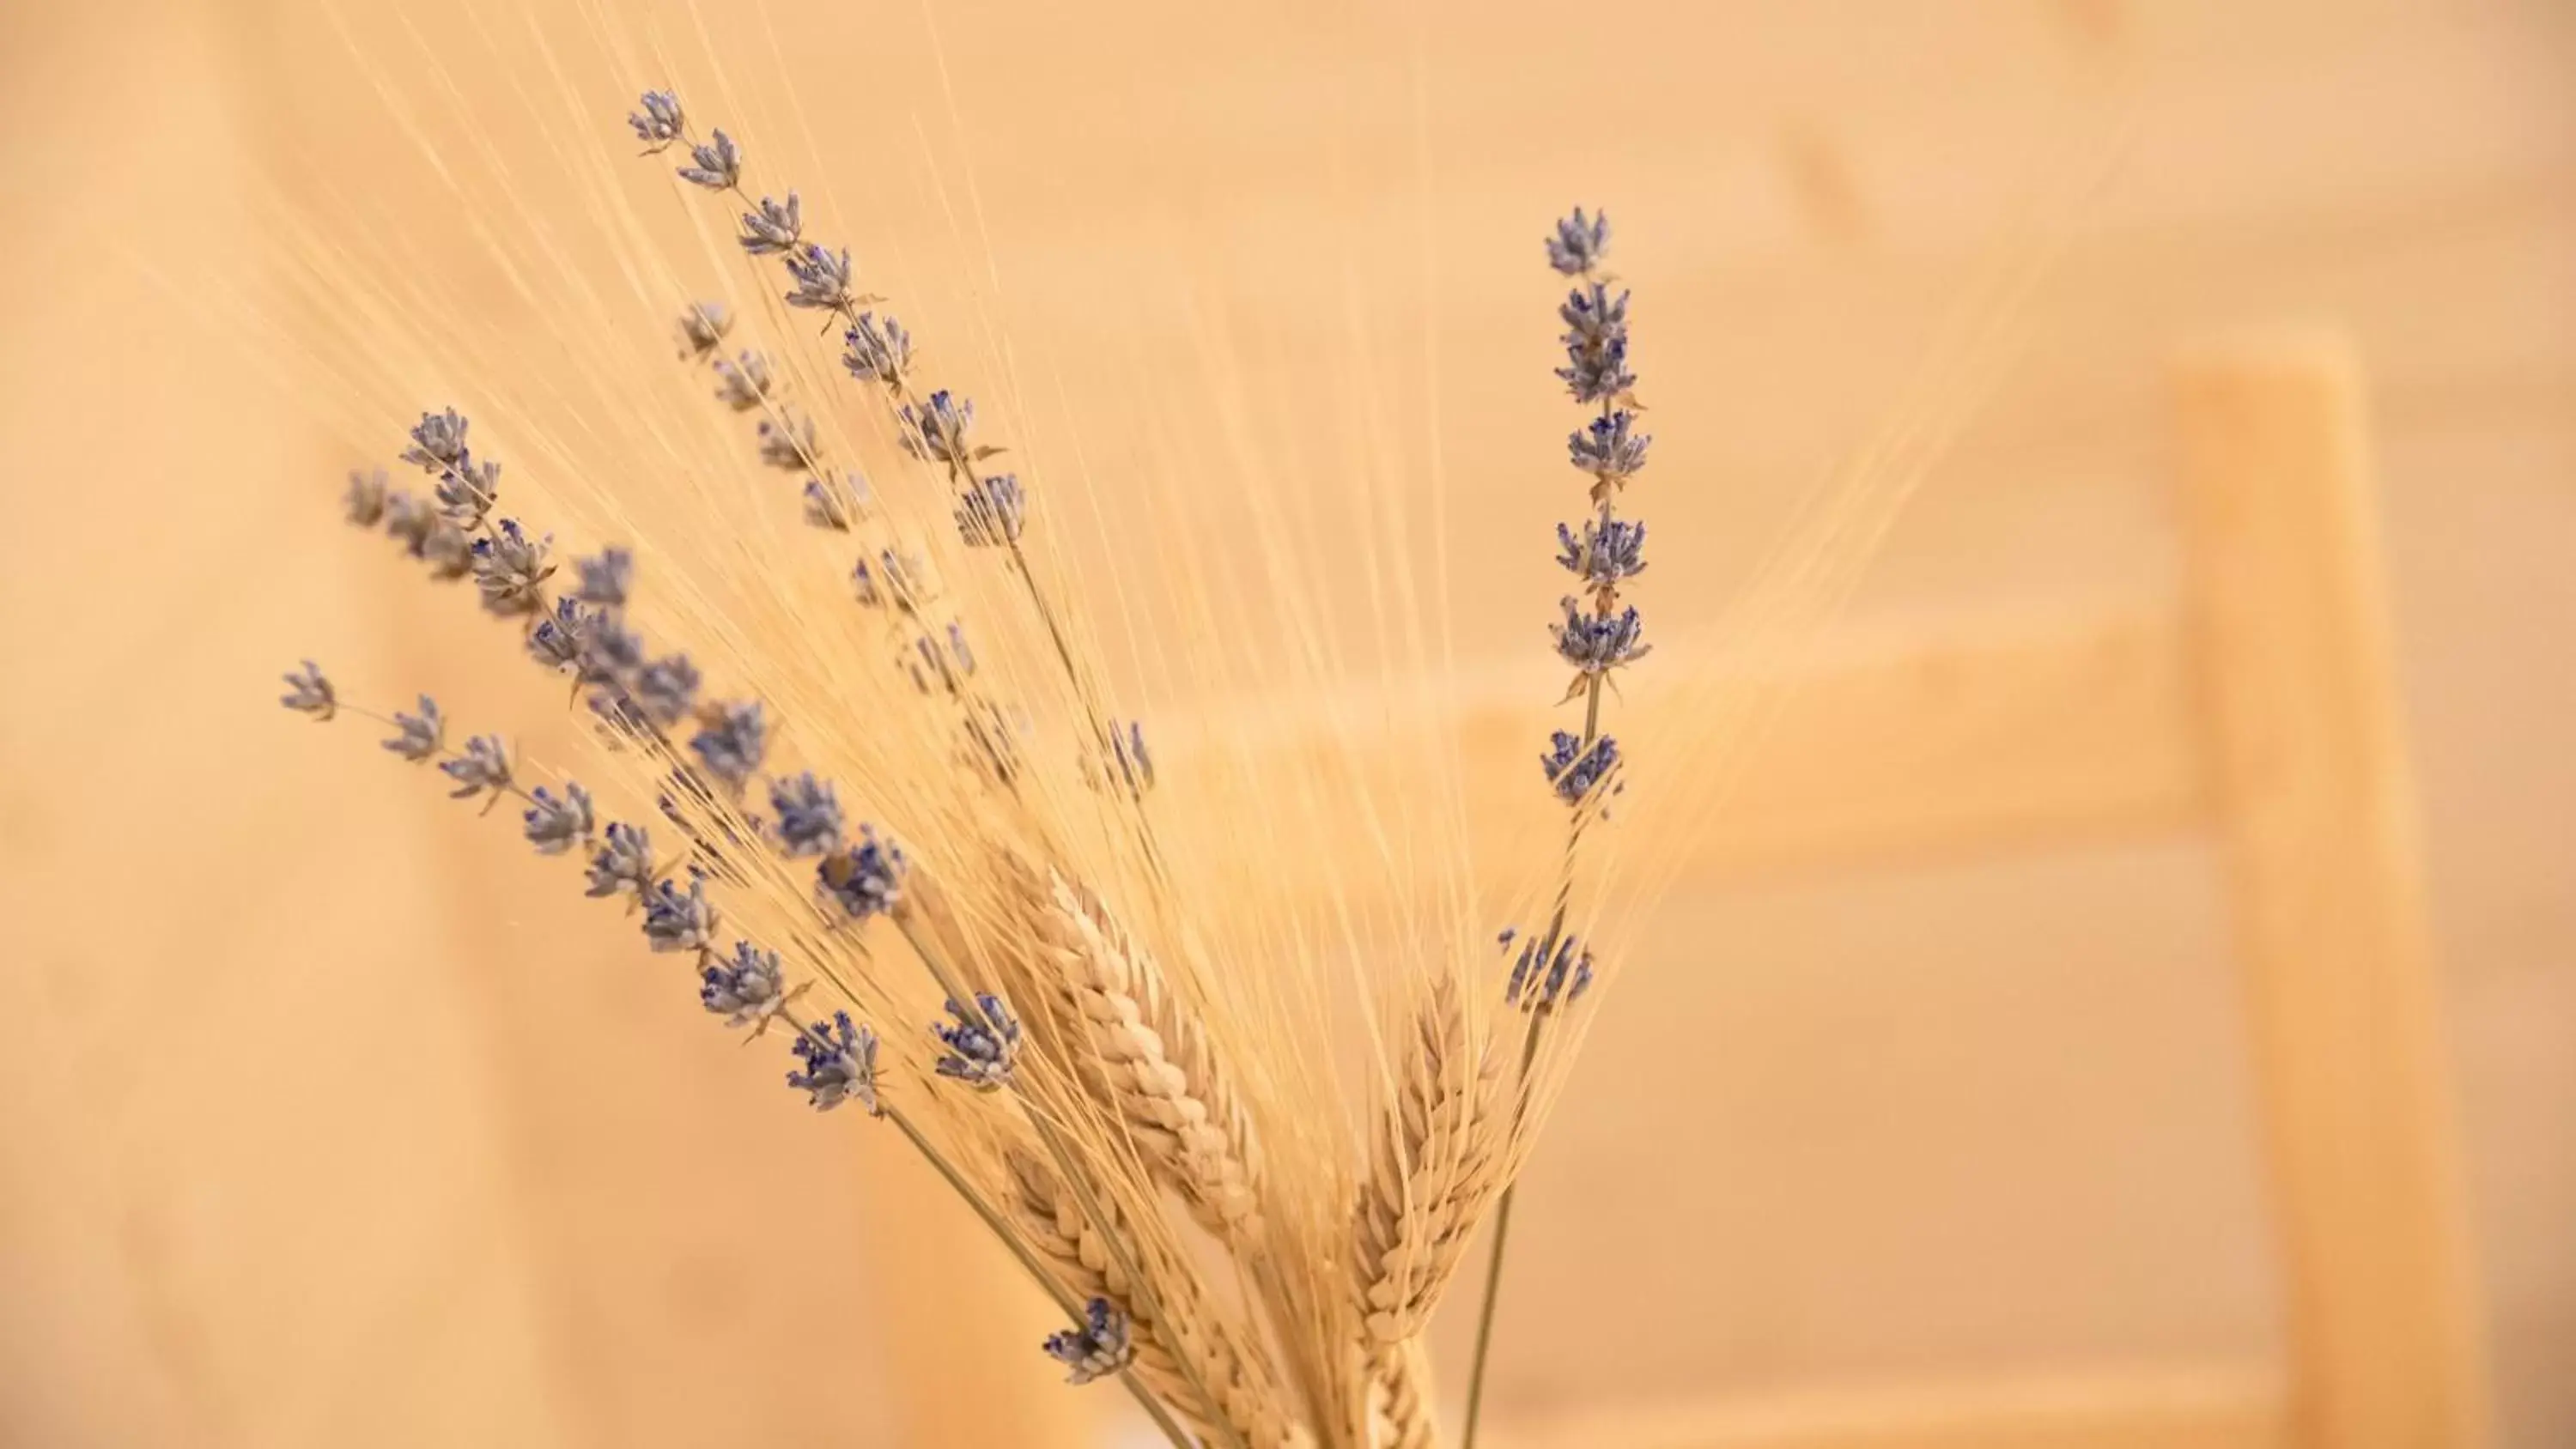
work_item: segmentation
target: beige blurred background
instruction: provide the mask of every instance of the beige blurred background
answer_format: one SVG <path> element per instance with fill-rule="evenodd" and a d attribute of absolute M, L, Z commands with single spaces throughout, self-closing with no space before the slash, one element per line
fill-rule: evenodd
<path fill-rule="evenodd" d="M 2293 325 L 2343 337 L 2367 382 L 2375 603 L 2384 609 L 2431 928 L 2439 1133 L 2455 1135 L 2473 1268 L 2462 1287 L 2500 1447 L 2576 1445 L 2576 671 L 2576 10 L 2553 0 L 1758 4 L 830 4 L 775 0 L 758 11 L 665 9 L 639 33 L 687 55 L 721 54 L 781 151 L 870 157 L 840 211 L 951 328 L 994 319 L 1112 475 L 1152 445 L 1133 368 L 1218 335 L 1277 426 L 1337 400 L 1354 305 L 1381 346 L 1384 406 L 1435 431 L 1450 489 L 1451 635 L 1462 669 L 1513 669 L 1544 645 L 1547 528 L 1567 505 L 1537 234 L 1573 200 L 1613 209 L 1660 443 L 1642 506 L 1662 547 L 1642 603 L 1680 625 L 1718 619 L 1836 458 L 1869 439 L 1987 266 L 2036 242 L 2059 249 L 2011 367 L 1927 480 L 1840 624 L 1802 645 L 1820 673 L 1878 681 L 1846 775 L 1793 737 L 1746 819 L 1660 908 L 1527 1179 L 1493 1407 L 1521 1444 L 1973 1443 L 1907 1424 L 2017 1422 L 2020 1444 L 2443 1443 L 2298 1437 L 2282 1232 L 2230 870 L 2197 759 L 2090 812 L 1967 800 L 1880 822 L 1865 798 L 1953 768 L 1887 720 L 1940 720 L 1986 759 L 2058 738 L 1988 739 L 1941 704 L 1945 670 L 2167 616 L 2192 578 L 2172 365 L 2213 337 Z M 586 33 L 587 5 L 0 4 L 0 488 L 0 911 L 12 925 L 0 1009 L 0 1443 L 34 1445 L 1016 1443 L 992 1425 L 1067 1421 L 1046 1364 L 973 1346 L 1030 1342 L 1045 1320 L 884 1142 L 818 1126 L 551 880 L 353 735 L 281 718 L 270 679 L 302 653 L 540 720 L 561 705 L 543 682 L 489 678 L 490 635 L 333 522 L 336 480 L 456 379 L 353 380 L 351 398 L 298 399 L 237 319 L 278 263 L 281 215 L 338 215 L 470 288 L 480 249 L 378 93 L 412 84 L 419 126 L 483 106 L 496 152 L 529 139 L 512 115 L 590 113 L 616 153 L 627 75 L 570 52 L 564 101 L 477 57 Z M 454 322 L 506 349 L 526 325 L 498 286 Z M 981 220 L 937 216 L 926 178 L 969 178 Z M 2070 223 L 2031 201 L 2102 175 Z M 1451 1309 L 1441 1344 L 1454 1389 L 1466 1313 Z M 2079 683 L 2064 734 L 2100 733 Z M 783 72 L 802 113 L 761 97 Z"/>

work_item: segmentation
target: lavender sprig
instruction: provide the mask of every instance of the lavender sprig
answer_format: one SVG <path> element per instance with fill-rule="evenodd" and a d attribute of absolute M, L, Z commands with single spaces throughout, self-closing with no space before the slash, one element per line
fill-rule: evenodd
<path fill-rule="evenodd" d="M 1530 1013 L 1520 1058 L 1520 1075 L 1529 1077 L 1548 1020 L 1580 998 L 1592 979 L 1592 956 L 1566 928 L 1577 848 L 1603 794 L 1619 790 L 1620 753 L 1616 740 L 1599 728 L 1604 690 L 1615 672 L 1646 657 L 1642 616 L 1622 601 L 1622 587 L 1644 571 L 1644 525 L 1617 517 L 1616 502 L 1647 462 L 1651 437 L 1639 430 L 1629 347 L 1629 292 L 1612 293 L 1603 266 L 1610 237 L 1607 215 L 1577 208 L 1556 223 L 1544 246 L 1550 267 L 1576 282 L 1558 309 L 1567 361 L 1555 373 L 1575 402 L 1599 409 L 1588 423 L 1568 436 L 1568 459 L 1592 479 L 1588 493 L 1592 511 L 1580 530 L 1560 522 L 1558 562 L 1576 577 L 1585 595 L 1562 599 L 1562 622 L 1550 626 L 1559 657 L 1576 670 L 1565 699 L 1584 701 L 1581 733 L 1555 730 L 1541 760 L 1551 792 L 1571 809 L 1565 871 L 1547 929 L 1523 948 L 1504 986 L 1505 1001 Z M 1468 1386 L 1462 1449 L 1475 1445 L 1515 1190 L 1508 1184 L 1498 1199 Z"/>

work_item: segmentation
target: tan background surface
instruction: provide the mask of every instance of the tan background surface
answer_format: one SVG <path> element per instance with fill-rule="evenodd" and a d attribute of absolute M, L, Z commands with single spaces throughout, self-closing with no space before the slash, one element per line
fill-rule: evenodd
<path fill-rule="evenodd" d="M 1853 609 L 1868 640 L 1947 639 L 2170 598 L 2178 559 L 2162 360 L 2205 332 L 2291 318 L 2347 328 L 2373 375 L 2388 565 L 2506 1445 L 2554 1449 L 2576 1433 L 2576 757 L 2565 746 L 2576 675 L 2576 13 L 2556 4 L 1666 5 L 1597 18 L 1557 5 L 939 7 L 958 120 L 938 88 L 919 11 L 781 3 L 782 62 L 752 18 L 717 17 L 718 49 L 787 70 L 824 155 L 867 154 L 840 214 L 955 329 L 983 260 L 928 212 L 927 172 L 970 166 L 990 223 L 992 308 L 1075 416 L 1104 475 L 1145 453 L 1136 372 L 1216 316 L 1268 418 L 1333 407 L 1353 299 L 1369 310 L 1390 411 L 1435 419 L 1453 489 L 1454 639 L 1471 667 L 1537 650 L 1550 582 L 1538 542 L 1565 502 L 1535 232 L 1571 199 L 1615 208 L 1658 425 L 1656 617 L 1705 620 L 1750 570 L 1822 463 L 1866 434 L 1975 270 L 2013 236 L 2018 200 L 2128 118 L 2132 143 L 2038 304 L 2028 354 L 1934 478 Z M 252 3 L 0 9 L 1 236 L 0 881 L 13 963 L 0 977 L 0 1441 L 16 1444 L 725 1443 L 821 1424 L 854 1442 L 978 1444 L 972 1425 L 900 1423 L 899 1378 L 953 1383 L 963 1403 L 1052 1391 L 1042 1363 L 960 1362 L 906 1346 L 904 1304 L 945 1288 L 937 1243 L 863 1247 L 924 1186 L 879 1143 L 823 1133 L 560 889 L 352 735 L 294 729 L 266 681 L 304 651 L 532 720 L 554 708 L 543 682 L 489 678 L 490 637 L 332 524 L 326 499 L 412 394 L 299 413 L 215 326 L 203 278 L 257 275 L 273 243 L 266 197 L 351 206 L 437 264 L 471 265 L 316 10 Z M 2128 1368 L 2259 1374 L 2279 1344 L 2244 1044 L 2211 851 L 2179 833 L 1840 862 L 1684 883 L 1608 1013 L 1529 1185 L 1495 1402 L 1523 1422 L 1619 1401 L 1769 1400 Z M 417 9 L 467 89 L 507 90 L 474 56 L 515 34 Z M 343 18 L 380 57 L 413 43 L 371 6 Z M 458 323 L 512 335 L 504 297 Z M 794 121 L 752 102 L 790 154 Z"/>

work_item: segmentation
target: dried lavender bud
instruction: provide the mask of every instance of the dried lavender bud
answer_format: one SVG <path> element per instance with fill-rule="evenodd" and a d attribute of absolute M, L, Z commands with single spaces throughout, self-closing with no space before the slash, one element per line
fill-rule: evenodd
<path fill-rule="evenodd" d="M 1646 528 L 1642 522 L 1597 518 L 1587 520 L 1580 540 L 1568 524 L 1558 524 L 1560 551 L 1557 562 L 1595 591 L 1615 590 L 1620 583 L 1641 573 L 1645 566 L 1641 553 Z"/>
<path fill-rule="evenodd" d="M 1153 787 L 1155 780 L 1154 766 L 1139 722 L 1130 721 L 1122 732 L 1114 721 L 1109 725 L 1110 761 L 1116 780 L 1130 795 L 1139 799 Z"/>
<path fill-rule="evenodd" d="M 1550 943 L 1548 938 L 1534 938 L 1523 945 L 1506 986 L 1506 1003 L 1527 1010 L 1551 1010 L 1578 1000 L 1592 982 L 1594 956 L 1570 933 Z"/>
<path fill-rule="evenodd" d="M 843 359 L 845 367 L 860 381 L 878 381 L 890 387 L 899 387 L 911 364 L 912 346 L 908 331 L 891 315 L 880 321 L 875 313 L 862 313 L 844 334 L 848 348 Z"/>
<path fill-rule="evenodd" d="M 977 666 L 976 658 L 968 643 L 963 623 L 951 621 L 946 627 L 949 657 L 954 661 L 957 672 L 970 676 L 975 673 Z"/>
<path fill-rule="evenodd" d="M 1051 1356 L 1068 1367 L 1067 1383 L 1080 1386 L 1122 1372 L 1132 1361 L 1135 1353 L 1129 1315 L 1108 1300 L 1096 1296 L 1086 1305 L 1084 1322 L 1051 1335 L 1044 1341 L 1043 1348 Z"/>
<path fill-rule="evenodd" d="M 399 734 L 382 742 L 383 748 L 415 763 L 431 759 L 442 750 L 444 721 L 439 707 L 431 696 L 424 694 L 419 697 L 420 712 L 416 715 L 398 712 L 393 719 Z"/>
<path fill-rule="evenodd" d="M 1637 379 L 1626 367 L 1628 343 L 1626 320 L 1627 292 L 1612 300 L 1605 286 L 1597 282 L 1569 294 L 1558 313 L 1570 328 L 1564 339 L 1570 363 L 1556 372 L 1577 401 L 1589 404 L 1617 397 L 1634 387 Z"/>
<path fill-rule="evenodd" d="M 575 596 L 582 602 L 610 609 L 624 608 L 629 598 L 633 575 L 633 558 L 630 550 L 610 546 L 597 555 L 575 560 L 579 581 Z"/>
<path fill-rule="evenodd" d="M 587 686 L 620 686 L 643 667 L 644 643 L 639 635 L 624 625 L 619 615 L 604 609 L 594 609 L 581 616 L 580 634 L 581 650 L 578 661 L 578 683 Z"/>
<path fill-rule="evenodd" d="M 515 520 L 502 519 L 493 533 L 474 541 L 472 568 L 486 609 L 505 616 L 532 612 L 543 604 L 541 585 L 554 571 L 547 558 L 551 535 L 530 540 Z"/>
<path fill-rule="evenodd" d="M 282 676 L 290 692 L 280 697 L 281 704 L 288 709 L 311 716 L 318 721 L 329 721 L 336 714 L 336 695 L 333 687 L 314 661 L 304 659 L 301 670 Z"/>
<path fill-rule="evenodd" d="M 938 1059 L 934 1067 L 940 1075 L 961 1081 L 980 1091 L 991 1091 L 1010 1084 L 1021 1040 L 1021 1025 L 1002 1000 L 991 993 L 978 993 L 975 999 L 981 1014 L 969 1013 L 959 1002 L 948 1002 L 947 1011 L 958 1020 L 953 1024 L 933 1024 L 931 1033 L 949 1048 L 948 1054 Z"/>
<path fill-rule="evenodd" d="M 804 520 L 812 526 L 845 532 L 851 528 L 852 516 L 842 499 L 838 488 L 828 475 L 807 480 L 804 492 Z"/>
<path fill-rule="evenodd" d="M 699 672 L 685 654 L 674 654 L 645 665 L 635 673 L 629 690 L 635 702 L 651 722 L 666 728 L 691 714 L 696 709 L 696 696 L 701 683 Z"/>
<path fill-rule="evenodd" d="M 1619 751 L 1615 739 L 1606 735 L 1597 737 L 1587 751 L 1579 737 L 1563 730 L 1552 733 L 1551 748 L 1541 756 L 1542 767 L 1556 796 L 1569 805 L 1581 804 L 1619 764 Z"/>
<path fill-rule="evenodd" d="M 498 736 L 484 735 L 470 738 L 462 755 L 441 764 L 440 769 L 459 784 L 451 793 L 451 798 L 464 799 L 489 790 L 496 797 L 512 788 L 512 770 L 506 746 Z"/>
<path fill-rule="evenodd" d="M 773 386 L 773 375 L 765 354 L 747 349 L 740 353 L 738 362 L 718 360 L 713 368 L 718 380 L 717 399 L 736 412 L 747 412 L 761 405 Z"/>
<path fill-rule="evenodd" d="M 1594 615 L 1583 612 L 1573 598 L 1561 600 L 1565 616 L 1563 624 L 1551 626 L 1560 656 L 1586 676 L 1598 676 L 1642 658 L 1652 649 L 1641 642 L 1642 622 L 1637 610 L 1629 606 L 1616 615 Z"/>
<path fill-rule="evenodd" d="M 963 542 L 970 547 L 999 546 L 1019 541 L 1025 524 L 1025 498 L 1014 474 L 1001 474 L 968 481 L 959 495 L 954 514 Z"/>
<path fill-rule="evenodd" d="M 795 244 L 801 239 L 801 200 L 792 189 L 783 203 L 765 196 L 759 202 L 757 211 L 742 214 L 740 243 L 747 253 L 758 256 L 779 254 Z"/>
<path fill-rule="evenodd" d="M 691 164 L 677 168 L 677 173 L 682 179 L 711 190 L 723 191 L 734 188 L 739 182 L 742 158 L 738 146 L 721 128 L 712 132 L 710 141 L 694 145 L 691 154 Z"/>
<path fill-rule="evenodd" d="M 738 1028 L 760 1024 L 785 1003 L 779 954 L 761 949 L 749 941 L 737 941 L 731 960 L 714 960 L 701 967 L 701 1002 L 708 1012 L 725 1018 L 725 1025 Z"/>
<path fill-rule="evenodd" d="M 782 412 L 780 420 L 762 419 L 757 428 L 757 444 L 761 461 L 767 465 L 793 471 L 802 471 L 814 467 L 816 430 L 812 419 L 795 414 Z"/>
<path fill-rule="evenodd" d="M 1606 251 L 1609 229 L 1606 213 L 1587 219 L 1582 208 L 1576 207 L 1571 215 L 1558 221 L 1554 234 L 1546 240 L 1549 264 L 1563 275 L 1587 274 L 1598 266 Z"/>
<path fill-rule="evenodd" d="M 474 540 L 465 529 L 446 519 L 435 519 L 422 549 L 422 556 L 429 564 L 432 578 L 439 581 L 451 581 L 465 577 L 472 569 Z"/>
<path fill-rule="evenodd" d="M 433 488 L 433 497 L 442 518 L 465 530 L 477 529 L 497 501 L 498 476 L 502 468 L 497 461 L 477 461 L 467 456 L 454 467 L 441 473 Z"/>
<path fill-rule="evenodd" d="M 385 517 L 388 499 L 387 477 L 381 469 L 367 474 L 354 470 L 348 475 L 348 483 L 344 495 L 344 516 L 349 523 L 359 527 L 372 527 Z"/>
<path fill-rule="evenodd" d="M 643 93 L 639 100 L 640 111 L 629 115 L 629 124 L 647 148 L 645 154 L 656 154 L 681 138 L 685 129 L 685 118 L 679 99 L 672 92 L 656 90 Z"/>
<path fill-rule="evenodd" d="M 720 703 L 709 708 L 701 728 L 688 742 L 709 772 L 731 789 L 738 792 L 761 765 L 767 743 L 767 727 L 760 703 Z"/>
<path fill-rule="evenodd" d="M 822 895 L 840 906 L 852 921 L 860 922 L 893 909 L 902 900 L 902 883 L 909 864 L 900 846 L 880 839 L 870 825 L 861 825 L 859 845 L 827 855 L 817 867 L 818 883 Z"/>
<path fill-rule="evenodd" d="M 685 359 L 707 356 L 719 347 L 733 325 L 730 310 L 721 302 L 698 302 L 679 318 L 677 331 L 681 346 L 680 356 Z"/>
<path fill-rule="evenodd" d="M 845 248 L 836 253 L 817 243 L 806 243 L 786 253 L 783 262 L 797 287 L 783 296 L 790 307 L 820 310 L 846 310 L 859 300 L 850 291 L 852 269 L 849 251 Z"/>
<path fill-rule="evenodd" d="M 976 416 L 971 400 L 953 398 L 947 390 L 934 391 L 920 408 L 908 403 L 900 410 L 904 427 L 903 446 L 917 457 L 963 468 L 974 456 L 966 440 Z"/>
<path fill-rule="evenodd" d="M 693 872 L 687 891 L 683 892 L 670 880 L 657 881 L 644 894 L 643 929 L 653 952 L 712 951 L 713 938 L 721 916 L 706 894 L 704 877 Z"/>
<path fill-rule="evenodd" d="M 407 490 L 393 490 L 386 496 L 384 507 L 384 523 L 388 535 L 403 545 L 408 553 L 417 558 L 427 558 L 430 537 L 440 521 L 436 511 Z"/>
<path fill-rule="evenodd" d="M 919 563 L 890 547 L 881 550 L 873 568 L 867 560 L 860 560 L 853 569 L 853 582 L 858 602 L 871 608 L 890 606 L 908 614 L 917 612 L 923 593 Z"/>
<path fill-rule="evenodd" d="M 606 826 L 604 841 L 589 860 L 587 896 L 601 898 L 626 893 L 641 899 L 656 877 L 656 864 L 647 830 L 617 821 Z"/>
<path fill-rule="evenodd" d="M 846 1012 L 835 1012 L 832 1024 L 801 1030 L 792 1046 L 803 1068 L 788 1074 L 787 1084 L 808 1093 L 816 1110 L 828 1110 L 853 1100 L 871 1115 L 883 1115 L 877 1091 L 877 1037 L 867 1026 L 855 1026 Z"/>
<path fill-rule="evenodd" d="M 1643 468 L 1652 436 L 1631 431 L 1633 414 L 1619 409 L 1606 418 L 1596 419 L 1585 429 L 1569 436 L 1569 456 L 1574 466 L 1595 476 L 1602 489 L 1619 485 Z"/>
<path fill-rule="evenodd" d="M 591 797 L 580 784 L 568 781 L 560 798 L 541 785 L 534 791 L 523 815 L 523 834 L 540 854 L 559 855 L 590 841 L 594 825 Z"/>
<path fill-rule="evenodd" d="M 771 783 L 771 805 L 776 815 L 775 836 L 782 850 L 791 857 L 820 856 L 840 849 L 844 819 L 832 786 L 809 772 Z"/>
<path fill-rule="evenodd" d="M 470 422 L 451 407 L 438 414 L 423 413 L 419 424 L 410 430 L 411 446 L 401 454 L 401 460 L 433 473 L 455 466 L 467 457 L 466 438 Z"/>

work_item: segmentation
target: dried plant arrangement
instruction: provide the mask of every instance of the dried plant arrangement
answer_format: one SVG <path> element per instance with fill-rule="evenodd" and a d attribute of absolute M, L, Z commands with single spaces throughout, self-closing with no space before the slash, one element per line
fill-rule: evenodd
<path fill-rule="evenodd" d="M 758 174 L 748 148 L 657 89 L 626 118 L 648 164 L 668 168 L 676 203 L 723 228 L 769 300 L 758 312 L 675 297 L 677 363 L 701 376 L 712 414 L 737 416 L 773 499 L 725 498 L 707 517 L 771 509 L 811 546 L 777 551 L 652 531 L 576 554 L 506 497 L 494 429 L 435 399 L 394 457 L 419 483 L 362 468 L 348 482 L 346 520 L 386 535 L 434 580 L 468 583 L 515 653 L 567 685 L 591 748 L 578 772 L 539 767 L 497 729 L 454 721 L 427 695 L 410 711 L 344 697 L 340 679 L 312 661 L 286 676 L 285 707 L 316 721 L 371 720 L 399 760 L 436 771 L 456 799 L 514 813 L 526 846 L 579 868 L 578 883 L 690 975 L 714 1024 L 782 1053 L 785 1086 L 813 1110 L 900 1134 L 1063 1314 L 1042 1346 L 1073 1385 L 1115 1379 L 1173 1445 L 1424 1449 L 1476 1444 L 1509 1249 L 1514 1185 L 1618 955 L 1597 924 L 1656 883 L 1613 897 L 1590 869 L 1637 756 L 1614 736 L 1617 680 L 1650 652 L 1630 589 L 1645 571 L 1646 530 L 1629 503 L 1650 454 L 1608 216 L 1576 208 L 1531 250 L 1557 276 L 1561 383 L 1575 410 L 1565 455 L 1585 495 L 1554 549 L 1568 582 L 1549 633 L 1569 682 L 1525 788 L 1557 821 L 1558 865 L 1494 920 L 1463 897 L 1434 926 L 1437 947 L 1365 976 L 1355 1011 L 1328 1011 L 1277 912 L 1185 889 L 1160 817 L 1176 784 L 1093 652 L 1083 586 L 1042 543 L 1062 505 L 1019 462 L 1002 420 L 935 376 L 935 354 L 862 279 L 849 249 L 813 230 L 800 192 Z M 1777 592 L 1794 601 L 1823 599 L 1858 553 L 1834 532 L 1879 526 L 1922 465 L 1912 457 L 1847 489 L 1817 528 L 1833 567 Z M 1474 1311 L 1475 1349 L 1455 1430 L 1439 1423 L 1425 1332 L 1450 1301 Z M 904 487 L 879 491 L 850 436 L 885 438 Z"/>

